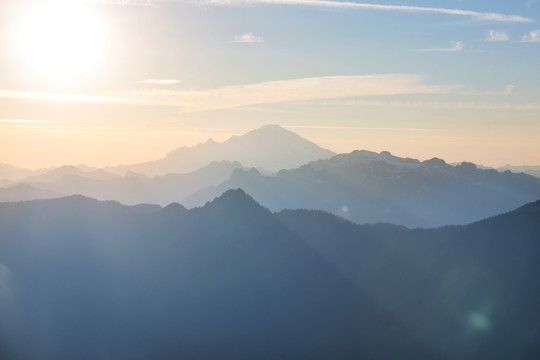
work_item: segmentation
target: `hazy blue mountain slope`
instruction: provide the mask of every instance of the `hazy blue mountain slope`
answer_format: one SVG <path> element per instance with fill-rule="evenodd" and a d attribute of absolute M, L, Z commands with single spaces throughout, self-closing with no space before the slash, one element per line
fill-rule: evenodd
<path fill-rule="evenodd" d="M 66 176 L 77 176 L 95 180 L 102 180 L 100 181 L 112 180 L 119 177 L 116 175 L 100 169 L 90 170 L 83 170 L 76 166 L 65 165 L 40 174 L 28 177 L 22 180 L 25 183 L 48 183 L 56 181 Z"/>
<path fill-rule="evenodd" d="M 503 359 L 511 357 L 533 359 L 539 355 L 540 313 L 536 305 L 540 299 L 538 283 L 540 251 L 540 201 L 509 213 L 469 225 L 428 230 L 410 230 L 390 225 L 355 225 L 327 213 L 297 210 L 280 212 L 277 217 L 310 246 L 327 259 L 381 305 L 395 315 L 417 336 L 451 358 L 482 358 Z"/>
<path fill-rule="evenodd" d="M 415 227 L 435 227 L 450 224 L 465 224 L 508 211 L 529 202 L 540 199 L 540 179 L 524 174 L 516 174 L 509 172 L 500 173 L 494 170 L 482 170 L 469 163 L 452 166 L 439 159 L 433 159 L 422 162 L 412 159 L 402 159 L 385 152 L 378 154 L 365 151 L 355 151 L 349 154 L 341 154 L 327 160 L 315 161 L 296 169 L 281 171 L 274 176 L 265 176 L 255 171 L 245 172 L 238 170 L 226 181 L 218 186 L 202 190 L 180 201 L 187 207 L 200 206 L 228 189 L 241 187 L 262 204 L 275 211 L 290 208 L 320 209 L 342 216 L 359 223 L 370 223 L 385 222 Z"/>
<path fill-rule="evenodd" d="M 71 197 L 55 200 L 0 204 L 0 269 L 5 276 L 0 281 L 5 299 L 0 310 L 3 320 L 0 329 L 4 358 L 43 359 L 149 358 L 172 359 L 282 359 L 435 358 L 433 354 L 390 314 L 302 241 L 266 210 L 241 191 L 231 191 L 203 207 L 188 211 L 177 203 L 164 208 L 148 206 L 127 207 L 111 202 L 102 202 L 80 197 Z"/>
<path fill-rule="evenodd" d="M 50 190 L 38 188 L 34 186 L 26 184 L 17 184 L 19 185 L 14 185 L 3 188 L 0 188 L 0 202 L 11 202 L 31 200 L 38 199 L 49 199 L 61 197 L 66 196 L 66 194 Z"/>
<path fill-rule="evenodd" d="M 31 170 L 14 166 L 9 164 L 4 163 L 0 163 L 0 180 L 4 180 L 17 181 L 26 178 L 30 176 L 38 175 L 52 170 L 52 168 L 44 168 L 36 170 Z"/>
<path fill-rule="evenodd" d="M 0 163 L 0 179 L 3 180 L 18 180 L 31 175 L 32 171 L 30 170 L 17 167 L 10 165 L 11 164 Z"/>
<path fill-rule="evenodd" d="M 214 161 L 237 161 L 248 167 L 261 167 L 267 170 L 275 171 L 297 167 L 314 160 L 329 158 L 335 154 L 331 151 L 324 149 L 292 132 L 286 130 L 277 125 L 267 125 L 240 136 L 234 136 L 222 143 L 218 143 L 212 140 L 192 147 L 182 147 L 168 153 L 165 158 L 140 164 L 124 165 L 105 169 L 123 175 L 127 170 L 145 174 L 149 176 L 163 175 L 171 173 L 185 173 L 194 171 Z"/>
<path fill-rule="evenodd" d="M 505 165 L 505 166 L 498 168 L 497 169 L 497 170 L 502 172 L 508 170 L 514 172 L 521 172 L 540 178 L 540 166 L 523 166 Z"/>
<path fill-rule="evenodd" d="M 113 200 L 130 205 L 145 203 L 159 204 L 164 206 L 173 202 L 181 200 L 185 197 L 204 188 L 221 183 L 230 177 L 234 169 L 242 168 L 241 163 L 222 161 L 211 163 L 204 167 L 188 174 L 171 174 L 149 178 L 141 174 L 129 173 L 122 177 L 115 175 L 111 178 L 86 175 L 95 175 L 99 172 L 85 173 L 74 167 L 68 167 L 69 171 L 49 173 L 33 179 L 32 186 L 41 188 L 43 192 L 60 192 L 65 195 L 74 195 L 79 194 L 101 200 Z M 32 197 L 32 192 L 18 192 L 10 195 L 11 201 L 28 200 L 45 197 L 41 196 Z M 2 199 L 2 193 L 5 189 L 0 189 L 0 199 Z"/>

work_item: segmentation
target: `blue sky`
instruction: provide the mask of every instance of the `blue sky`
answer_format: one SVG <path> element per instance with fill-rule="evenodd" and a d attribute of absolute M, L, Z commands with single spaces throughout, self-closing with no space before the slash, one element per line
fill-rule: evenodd
<path fill-rule="evenodd" d="M 22 166 L 35 167 L 84 162 L 100 166 L 154 159 L 174 148 L 204 141 L 210 137 L 221 140 L 267 123 L 277 123 L 335 151 L 346 152 L 356 149 L 389 150 L 398 155 L 424 159 L 437 156 L 449 161 L 468 160 L 487 165 L 520 164 L 540 165 L 540 70 L 540 1 L 424 1 L 408 0 L 357 2 L 309 0 L 266 0 L 106 1 L 55 2 L 24 0 L 8 0 L 0 6 L 0 161 Z M 51 36 L 39 37 L 50 32 L 51 24 L 66 24 Z"/>

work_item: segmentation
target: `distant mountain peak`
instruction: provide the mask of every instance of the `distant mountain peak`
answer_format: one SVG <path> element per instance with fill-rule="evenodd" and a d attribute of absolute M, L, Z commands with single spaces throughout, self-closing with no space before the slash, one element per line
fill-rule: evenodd
<path fill-rule="evenodd" d="M 167 213 L 177 215 L 179 214 L 183 214 L 188 211 L 184 206 L 176 202 L 172 202 L 174 203 L 171 203 L 162 209 L 162 211 Z"/>
<path fill-rule="evenodd" d="M 174 173 L 182 174 L 194 171 L 201 168 L 214 161 L 237 161 L 247 167 L 263 168 L 271 172 L 276 172 L 282 169 L 292 169 L 316 160 L 329 158 L 335 155 L 332 151 L 325 149 L 295 133 L 277 125 L 266 125 L 239 136 L 232 136 L 224 142 L 217 142 L 211 139 L 197 145 L 189 147 L 183 146 L 169 152 L 164 158 L 149 162 L 113 168 L 107 168 L 116 173 L 124 173 L 129 170 L 142 173 L 148 176 L 156 176 Z"/>
<path fill-rule="evenodd" d="M 244 178 L 262 177 L 263 175 L 255 168 L 246 169 L 242 168 L 238 168 L 234 169 L 231 175 L 231 179 L 235 179 L 238 180 Z"/>
<path fill-rule="evenodd" d="M 224 142 L 227 143 L 242 140 L 256 139 L 258 140 L 274 142 L 278 145 L 280 141 L 287 139 L 292 139 L 309 142 L 309 141 L 303 138 L 297 134 L 284 128 L 279 125 L 273 124 L 269 125 L 265 125 L 256 129 L 250 131 L 240 136 L 233 136 Z"/>
<path fill-rule="evenodd" d="M 254 131 L 263 131 L 282 132 L 286 132 L 290 133 L 292 132 L 288 130 L 277 124 L 266 124 L 268 125 L 264 125 L 257 129 L 253 130 Z"/>
<path fill-rule="evenodd" d="M 248 171 L 249 173 L 249 174 L 257 176 L 263 175 L 255 168 L 252 168 Z"/>
<path fill-rule="evenodd" d="M 216 211 L 220 213 L 225 212 L 231 212 L 248 215 L 259 212 L 261 210 L 270 213 L 267 209 L 262 206 L 249 195 L 241 188 L 231 189 L 226 191 L 220 196 L 211 201 L 207 202 L 203 209 L 212 211 Z"/>
<path fill-rule="evenodd" d="M 240 201 L 243 202 L 247 201 L 251 201 L 255 202 L 243 189 L 239 188 L 235 189 L 231 189 L 224 192 L 221 196 L 217 197 L 213 200 L 207 204 L 214 204 L 222 202 L 236 202 Z"/>
<path fill-rule="evenodd" d="M 79 167 L 77 167 L 73 165 L 63 165 L 55 169 L 58 170 L 62 169 L 67 170 L 81 170 L 77 168 Z"/>
<path fill-rule="evenodd" d="M 231 189 L 224 192 L 219 198 L 225 199 L 226 198 L 239 198 L 237 197 L 243 198 L 247 198 L 245 197 L 251 198 L 243 189 L 239 188 L 235 189 Z"/>
<path fill-rule="evenodd" d="M 465 161 L 455 167 L 462 169 L 463 170 L 469 171 L 473 171 L 477 169 L 477 166 L 473 163 Z"/>
<path fill-rule="evenodd" d="M 84 171 L 75 166 L 71 165 L 64 165 L 50 171 L 50 173 L 65 173 L 80 174 L 84 173 Z"/>
<path fill-rule="evenodd" d="M 427 160 L 426 159 L 423 163 L 423 165 L 425 165 L 433 167 L 442 167 L 447 165 L 447 163 L 443 160 L 439 158 L 435 157 L 434 158 Z"/>
<path fill-rule="evenodd" d="M 258 129 L 278 129 L 285 130 L 284 128 L 277 124 L 267 124 L 262 126 Z"/>

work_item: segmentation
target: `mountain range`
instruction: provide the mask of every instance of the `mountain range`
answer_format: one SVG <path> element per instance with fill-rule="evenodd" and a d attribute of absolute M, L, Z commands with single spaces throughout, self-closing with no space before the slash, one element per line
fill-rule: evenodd
<path fill-rule="evenodd" d="M 537 308 L 540 296 L 537 285 L 540 223 L 540 202 L 535 202 L 511 212 L 472 224 L 431 230 L 410 230 L 396 225 L 357 225 L 322 211 L 288 210 L 273 214 L 240 190 L 231 190 L 202 207 L 189 210 L 176 203 L 163 208 L 149 205 L 129 206 L 76 196 L 59 199 L 0 204 L 0 358 L 7 359 L 181 358 L 186 359 L 357 359 L 361 358 L 424 359 L 536 359 L 539 353 L 540 313 Z"/>
<path fill-rule="evenodd" d="M 304 208 L 324 210 L 359 223 L 373 223 L 384 222 L 411 227 L 436 227 L 451 224 L 465 224 L 504 212 L 540 198 L 540 178 L 520 173 L 481 168 L 467 162 L 451 165 L 438 158 L 423 161 L 395 156 L 385 151 L 378 153 L 362 151 L 336 155 L 276 125 L 267 125 L 239 137 L 233 137 L 221 144 L 211 141 L 194 147 L 177 149 L 161 160 L 130 166 L 102 169 L 79 166 L 65 166 L 12 182 L 0 189 L 0 202 L 59 197 L 78 194 L 102 200 L 115 200 L 130 205 L 145 203 L 163 205 L 178 202 L 189 208 L 202 206 L 229 189 L 242 188 L 259 202 L 273 211 Z M 198 169 L 185 173 L 173 173 L 192 168 Z M 280 170 L 272 173 L 267 170 Z"/>
<path fill-rule="evenodd" d="M 509 170 L 509 171 L 521 173 L 521 172 L 540 178 L 540 166 L 520 166 L 510 165 L 506 165 L 504 166 L 496 169 L 499 171 L 504 171 Z"/>
<path fill-rule="evenodd" d="M 145 203 L 165 205 L 175 201 L 179 201 L 192 194 L 205 188 L 218 185 L 230 178 L 234 170 L 243 168 L 241 164 L 237 162 L 220 161 L 211 163 L 204 167 L 188 174 L 169 174 L 150 178 L 145 175 L 129 172 L 122 176 L 115 175 L 102 170 L 98 170 L 90 172 L 84 172 L 76 168 L 68 167 L 63 167 L 47 173 L 24 180 L 23 184 L 0 189 L 0 201 L 6 201 L 29 200 L 33 198 L 45 198 L 47 194 L 51 194 L 50 198 L 60 197 L 68 195 L 80 194 L 100 200 L 115 200 L 130 205 Z M 26 192 L 20 191 L 23 186 Z"/>
<path fill-rule="evenodd" d="M 349 154 L 339 154 L 327 160 L 315 161 L 293 170 L 283 170 L 274 175 L 266 176 L 253 169 L 248 171 L 237 168 L 229 179 L 220 185 L 202 190 L 182 200 L 182 204 L 188 207 L 201 206 L 228 189 L 242 188 L 262 204 L 274 211 L 286 209 L 321 209 L 360 223 L 370 223 L 385 222 L 413 227 L 434 227 L 452 224 L 465 224 L 504 212 L 540 198 L 540 179 L 529 175 L 478 169 L 474 164 L 468 163 L 452 166 L 437 158 L 421 162 L 414 159 L 396 157 L 387 152 L 376 153 L 365 151 L 355 151 Z"/>

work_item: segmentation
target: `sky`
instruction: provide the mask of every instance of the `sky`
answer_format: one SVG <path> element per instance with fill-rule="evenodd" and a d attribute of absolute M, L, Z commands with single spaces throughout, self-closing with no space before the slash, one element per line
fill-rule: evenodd
<path fill-rule="evenodd" d="M 219 142 L 267 124 L 278 124 L 338 154 L 359 149 L 378 151 L 387 150 L 398 156 L 428 159 L 436 156 L 449 162 L 470 161 L 487 166 L 518 165 L 540 165 L 540 0 L 385 0 L 359 1 L 301 0 L 73 0 L 67 1 L 3 0 L 0 4 L 0 162 L 28 168 L 83 164 L 99 167 L 153 160 L 180 146 L 191 146 L 211 138 Z"/>

